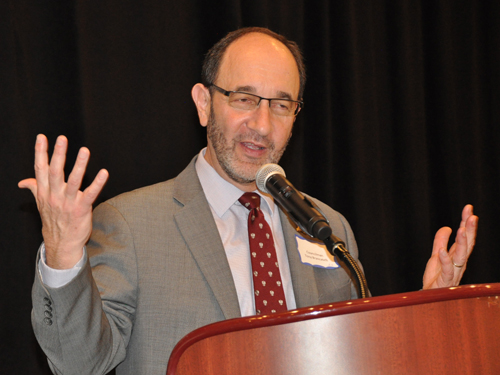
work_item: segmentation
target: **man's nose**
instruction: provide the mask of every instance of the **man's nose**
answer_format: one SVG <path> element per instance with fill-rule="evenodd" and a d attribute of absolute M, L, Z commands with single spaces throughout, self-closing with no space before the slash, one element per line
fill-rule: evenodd
<path fill-rule="evenodd" d="M 272 114 L 271 113 L 270 104 L 269 100 L 263 99 L 255 110 L 251 119 L 247 124 L 248 128 L 252 129 L 262 136 L 267 136 L 272 132 L 273 126 L 271 119 Z"/>

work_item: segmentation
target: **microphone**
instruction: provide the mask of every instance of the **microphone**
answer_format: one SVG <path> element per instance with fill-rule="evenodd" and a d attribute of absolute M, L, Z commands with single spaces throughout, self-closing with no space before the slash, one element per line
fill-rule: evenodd
<path fill-rule="evenodd" d="M 278 164 L 264 164 L 257 172 L 255 180 L 259 190 L 272 196 L 289 215 L 296 224 L 306 233 L 324 242 L 329 252 L 333 255 L 337 256 L 347 267 L 352 273 L 352 277 L 356 277 L 357 283 L 358 296 L 366 299 L 369 295 L 367 284 L 362 270 L 346 248 L 344 242 L 333 234 L 327 220 L 321 213 L 316 205 L 309 199 L 302 194 L 286 179 L 284 170 Z"/>
<path fill-rule="evenodd" d="M 326 218 L 321 214 L 319 210 L 313 202 L 302 194 L 286 179 L 284 170 L 279 165 L 270 163 L 262 166 L 258 171 L 256 175 L 256 184 L 259 190 L 272 196 L 289 215 L 298 226 L 306 233 L 311 236 L 323 241 L 332 235 L 332 231 Z"/>

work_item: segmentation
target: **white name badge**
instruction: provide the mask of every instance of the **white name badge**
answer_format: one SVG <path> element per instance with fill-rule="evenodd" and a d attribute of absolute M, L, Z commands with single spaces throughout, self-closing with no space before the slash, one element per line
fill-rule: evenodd
<path fill-rule="evenodd" d="M 334 257 L 329 253 L 326 247 L 322 242 L 309 240 L 297 234 L 295 236 L 298 250 L 302 264 L 303 263 L 314 267 L 330 269 L 338 268 L 339 266 L 335 261 Z"/>

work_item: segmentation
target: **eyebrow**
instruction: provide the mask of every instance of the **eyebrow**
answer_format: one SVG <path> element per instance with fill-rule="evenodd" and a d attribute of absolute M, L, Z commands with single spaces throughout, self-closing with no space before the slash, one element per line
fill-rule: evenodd
<path fill-rule="evenodd" d="M 256 94 L 257 89 L 253 86 L 239 86 L 233 91 L 238 91 L 251 93 L 252 94 Z M 293 100 L 290 94 L 286 92 L 282 91 L 278 91 L 277 94 L 278 95 L 272 98 L 288 99 Z"/>

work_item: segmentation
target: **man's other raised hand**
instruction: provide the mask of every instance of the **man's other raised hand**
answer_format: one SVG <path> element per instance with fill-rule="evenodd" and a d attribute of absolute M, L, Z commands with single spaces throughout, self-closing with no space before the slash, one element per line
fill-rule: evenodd
<path fill-rule="evenodd" d="M 46 252 L 46 262 L 49 267 L 57 269 L 68 269 L 73 267 L 82 257 L 84 247 L 90 236 L 92 229 L 92 205 L 101 191 L 107 180 L 109 175 L 105 169 L 100 170 L 94 180 L 84 191 L 80 191 L 81 186 L 90 155 L 89 150 L 84 147 L 80 149 L 74 166 L 66 183 L 64 172 L 68 142 L 65 136 L 58 136 L 49 165 L 48 148 L 48 141 L 44 134 L 37 135 L 35 147 L 35 178 L 26 179 L 19 182 L 18 187 L 30 189 L 35 198 L 42 222 L 42 234 L 44 239 Z"/>
<path fill-rule="evenodd" d="M 478 217 L 473 214 L 473 209 L 472 205 L 466 205 L 462 212 L 462 219 L 453 244 L 447 252 L 448 243 L 452 230 L 448 227 L 441 228 L 436 234 L 431 257 L 428 262 L 424 273 L 423 282 L 423 289 L 458 286 L 466 268 L 466 264 L 475 244 L 478 222 Z"/>

